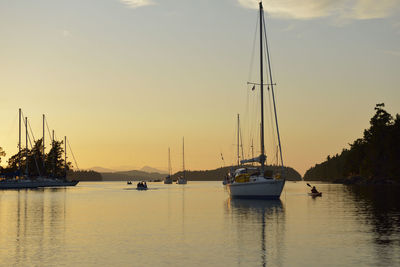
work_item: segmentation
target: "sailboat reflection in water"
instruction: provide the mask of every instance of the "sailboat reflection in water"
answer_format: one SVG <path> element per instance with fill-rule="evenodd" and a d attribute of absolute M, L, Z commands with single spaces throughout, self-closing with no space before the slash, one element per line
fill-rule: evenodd
<path fill-rule="evenodd" d="M 238 224 L 237 240 L 238 252 L 237 250 L 238 261 L 243 262 L 257 262 L 261 260 L 261 265 L 266 267 L 267 263 L 273 266 L 281 266 L 284 254 L 285 215 L 285 211 L 280 200 L 265 200 L 243 199 L 237 199 L 229 198 L 227 201 L 227 209 L 234 221 Z M 252 258 L 259 254 L 262 258 Z M 260 253 L 252 252 L 260 249 Z"/>

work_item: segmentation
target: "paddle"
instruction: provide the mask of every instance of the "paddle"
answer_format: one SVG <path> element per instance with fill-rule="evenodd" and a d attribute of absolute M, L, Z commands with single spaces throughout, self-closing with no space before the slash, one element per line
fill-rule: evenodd
<path fill-rule="evenodd" d="M 312 187 L 308 182 L 307 185 L 307 186 Z"/>

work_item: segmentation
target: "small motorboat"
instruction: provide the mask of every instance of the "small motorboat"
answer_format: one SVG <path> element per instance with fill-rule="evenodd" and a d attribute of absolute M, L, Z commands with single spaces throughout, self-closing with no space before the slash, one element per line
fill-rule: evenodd
<path fill-rule="evenodd" d="M 137 190 L 147 190 L 148 189 L 147 184 L 146 182 L 139 182 L 137 185 Z"/>
<path fill-rule="evenodd" d="M 130 185 L 133 183 L 131 181 L 127 181 L 127 184 Z"/>

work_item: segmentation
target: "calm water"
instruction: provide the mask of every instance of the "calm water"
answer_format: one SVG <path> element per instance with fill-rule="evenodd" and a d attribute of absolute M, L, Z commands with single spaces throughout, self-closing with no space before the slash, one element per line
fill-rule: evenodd
<path fill-rule="evenodd" d="M 149 191 L 137 191 L 123 182 L 101 182 L 97 183 L 80 183 L 76 188 L 9 191 L 0 191 L 0 265 L 13 266 L 220 266 L 400 266 L 400 189 L 379 187 L 374 190 L 346 187 L 341 185 L 321 184 L 316 187 L 323 192 L 323 197 L 314 199 L 306 195 L 308 189 L 304 182 L 287 183 L 280 201 L 231 200 L 220 182 L 190 182 L 186 185 L 166 185 L 159 183 L 149 183 Z"/>

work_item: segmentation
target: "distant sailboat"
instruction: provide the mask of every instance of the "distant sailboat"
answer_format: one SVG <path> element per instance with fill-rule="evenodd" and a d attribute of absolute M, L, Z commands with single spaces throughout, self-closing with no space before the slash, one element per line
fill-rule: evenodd
<path fill-rule="evenodd" d="M 171 178 L 172 172 L 171 164 L 170 155 L 170 148 L 168 148 L 168 176 L 164 178 L 164 184 L 172 184 L 172 176 Z"/>
<path fill-rule="evenodd" d="M 187 182 L 185 170 L 185 165 L 184 150 L 184 137 L 183 139 L 183 151 L 182 149 L 183 153 L 183 176 L 178 178 L 176 183 L 179 184 L 187 184 Z"/>
<path fill-rule="evenodd" d="M 261 154 L 257 157 L 246 160 L 241 160 L 240 164 L 252 162 L 257 162 L 261 164 L 260 168 L 248 167 L 245 166 L 237 168 L 234 172 L 230 174 L 230 178 L 227 184 L 228 189 L 232 198 L 279 198 L 283 189 L 285 183 L 285 179 L 280 179 L 272 177 L 272 173 L 268 173 L 265 169 L 266 157 L 264 145 L 264 111 L 263 88 L 264 84 L 263 75 L 263 59 L 264 55 L 263 50 L 263 46 L 266 45 L 266 53 L 270 80 L 267 86 L 271 86 L 273 101 L 274 104 L 275 120 L 280 151 L 282 170 L 283 166 L 282 153 L 281 149 L 279 131 L 276 112 L 274 93 L 269 56 L 268 46 L 267 42 L 263 43 L 263 38 L 267 34 L 263 31 L 264 19 L 264 15 L 262 2 L 259 3 L 260 29 L 260 81 L 259 85 L 261 90 L 260 98 L 261 108 L 261 135 L 260 133 Z M 238 151 L 238 159 L 239 157 L 239 149 Z"/>
<path fill-rule="evenodd" d="M 242 149 L 242 159 L 244 159 L 243 147 L 241 138 L 240 121 L 240 114 L 237 114 L 237 166 L 240 166 L 240 146 Z M 223 185 L 225 185 L 229 183 L 231 179 L 234 175 L 235 170 L 233 167 L 229 170 L 231 171 L 226 175 L 225 176 L 223 180 Z"/>

